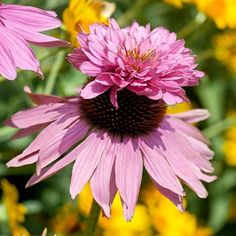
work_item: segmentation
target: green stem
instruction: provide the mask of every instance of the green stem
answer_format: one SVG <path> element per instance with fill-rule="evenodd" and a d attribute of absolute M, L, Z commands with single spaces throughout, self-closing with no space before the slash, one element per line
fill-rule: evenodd
<path fill-rule="evenodd" d="M 185 38 L 193 32 L 198 27 L 205 22 L 206 18 L 202 13 L 198 13 L 194 18 L 194 19 L 190 21 L 187 25 L 180 30 L 180 32 L 178 32 L 178 38 Z"/>
<path fill-rule="evenodd" d="M 43 61 L 53 56 L 54 56 L 61 51 L 62 51 L 66 50 L 63 48 L 62 49 L 53 51 L 45 55 L 40 58 L 39 57 L 39 61 Z"/>
<path fill-rule="evenodd" d="M 52 67 L 51 71 L 48 78 L 47 79 L 45 88 L 45 92 L 46 94 L 50 94 L 52 91 L 56 82 L 57 77 L 60 71 L 62 65 L 64 61 L 66 53 L 66 50 L 63 50 L 58 52 L 56 57 L 55 62 Z"/>
<path fill-rule="evenodd" d="M 85 236 L 94 236 L 96 231 L 96 229 L 100 214 L 100 207 L 96 202 L 94 199 L 91 207 L 90 213 L 87 220 L 86 228 L 85 232 Z"/>
<path fill-rule="evenodd" d="M 123 14 L 122 15 L 118 20 L 118 22 L 120 26 L 124 26 L 135 18 L 135 14 L 136 16 L 138 12 L 143 9 L 143 6 L 146 2 L 146 0 L 139 0 L 135 1 L 134 5 L 130 8 Z"/>
<path fill-rule="evenodd" d="M 230 128 L 234 125 L 236 125 L 236 118 L 227 118 L 227 119 L 220 121 L 214 124 L 207 128 L 203 131 L 206 136 L 210 139 L 216 136 Z"/>
<path fill-rule="evenodd" d="M 198 61 L 201 62 L 213 57 L 214 57 L 214 53 L 213 49 L 209 49 L 204 51 L 198 55 Z"/>

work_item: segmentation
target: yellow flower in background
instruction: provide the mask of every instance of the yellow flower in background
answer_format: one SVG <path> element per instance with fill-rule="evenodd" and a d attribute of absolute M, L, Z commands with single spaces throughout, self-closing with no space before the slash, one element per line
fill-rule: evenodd
<path fill-rule="evenodd" d="M 224 145 L 223 148 L 225 155 L 225 160 L 228 165 L 232 166 L 236 166 L 236 153 L 235 149 L 236 145 L 236 126 L 233 126 L 226 132 Z"/>
<path fill-rule="evenodd" d="M 154 187 L 150 187 L 150 188 L 146 190 L 143 194 L 143 201 L 146 203 L 150 217 L 155 228 L 159 233 L 160 236 L 209 236 L 213 235 L 211 229 L 207 227 L 203 227 L 198 225 L 196 216 L 186 211 L 182 213 L 177 209 L 175 205 L 157 191 Z"/>
<path fill-rule="evenodd" d="M 108 18 L 111 16 L 115 9 L 115 4 L 113 3 L 108 2 L 99 0 L 70 0 L 68 8 L 65 9 L 63 13 L 63 22 L 66 29 L 69 33 L 71 36 L 71 43 L 75 46 L 77 46 L 77 41 L 76 39 L 77 33 L 82 31 L 88 32 L 89 30 L 89 25 L 95 23 L 108 23 Z"/>
<path fill-rule="evenodd" d="M 25 219 L 26 209 L 22 204 L 18 203 L 19 197 L 18 191 L 17 190 L 15 186 L 11 184 L 5 179 L 1 180 L 2 197 L 1 201 L 4 206 L 5 207 L 8 220 L 8 225 L 12 236 L 30 236 L 29 232 L 20 224 L 23 223 Z"/>
<path fill-rule="evenodd" d="M 78 208 L 81 213 L 81 214 L 88 215 L 90 211 L 90 207 L 91 209 L 93 199 L 92 194 L 90 187 L 90 186 L 88 183 L 83 189 L 77 198 L 78 206 Z"/>
<path fill-rule="evenodd" d="M 54 217 L 51 222 L 51 231 L 59 235 L 64 235 L 66 236 L 71 234 L 77 232 L 83 227 L 80 221 L 79 217 L 79 213 L 77 208 L 71 204 L 68 203 L 68 204 L 63 205 L 62 207 L 58 209 L 58 212 Z"/>
<path fill-rule="evenodd" d="M 183 3 L 190 3 L 196 5 L 197 9 L 205 14 L 215 22 L 218 28 L 223 29 L 227 27 L 232 28 L 236 28 L 236 13 L 235 15 L 236 9 L 236 1 L 234 0 L 163 0 L 166 2 L 177 7 L 182 7 Z"/>
<path fill-rule="evenodd" d="M 220 34 L 214 37 L 216 38 L 213 39 L 214 49 L 214 55 L 216 59 L 217 59 L 223 64 L 235 73 L 236 73 L 236 31 L 234 30 L 224 33 Z"/>
<path fill-rule="evenodd" d="M 184 103 L 180 103 L 173 106 L 168 106 L 167 109 L 167 114 L 172 114 L 176 113 L 185 112 L 191 109 L 192 108 L 191 104 L 187 102 L 182 102 Z"/>
<path fill-rule="evenodd" d="M 150 231 L 150 221 L 148 217 L 146 207 L 138 204 L 135 210 L 135 214 L 131 222 L 125 222 L 123 215 L 123 211 L 120 200 L 117 194 L 112 205 L 112 217 L 109 219 L 104 218 L 101 214 L 98 224 L 100 228 L 105 231 L 101 234 L 104 236 L 132 236 L 134 235 L 151 236 Z M 89 184 L 87 184 L 79 195 L 77 199 L 78 199 L 78 206 L 80 214 L 88 215 L 92 204 L 92 199 L 93 201 L 91 190 Z"/>
<path fill-rule="evenodd" d="M 136 207 L 134 216 L 131 222 L 126 222 L 124 219 L 121 205 L 119 196 L 117 194 L 112 205 L 112 217 L 109 219 L 104 218 L 101 217 L 99 221 L 99 225 L 104 231 L 102 235 L 105 236 L 138 236 L 149 236 L 153 235 L 151 229 L 150 219 L 147 213 L 147 210 L 145 206 L 139 204 L 138 203 Z"/>
<path fill-rule="evenodd" d="M 164 0 L 165 2 L 178 8 L 181 8 L 183 5 L 183 3 L 191 2 L 191 0 Z"/>
<path fill-rule="evenodd" d="M 218 28 L 223 29 L 227 27 L 232 28 L 236 28 L 236 13 L 235 15 L 236 9 L 236 1 L 234 0 L 193 0 L 195 3 L 199 11 L 201 11 L 207 15 L 209 17 L 214 20 Z"/>

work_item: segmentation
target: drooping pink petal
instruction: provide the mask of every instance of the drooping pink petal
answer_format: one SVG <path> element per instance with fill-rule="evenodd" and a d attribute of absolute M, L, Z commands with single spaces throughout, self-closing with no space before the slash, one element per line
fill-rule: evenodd
<path fill-rule="evenodd" d="M 138 146 L 137 140 L 128 138 L 124 138 L 124 139 L 117 148 L 117 153 L 115 165 L 116 180 L 116 184 L 121 197 L 124 202 L 125 214 L 126 220 L 129 221 L 132 219 L 140 188 L 142 176 L 143 164 L 142 156 Z"/>
<path fill-rule="evenodd" d="M 18 68 L 25 70 L 31 70 L 38 74 L 42 77 L 42 74 L 39 63 L 33 52 L 30 48 L 28 43 L 20 37 L 13 32 L 11 32 L 7 29 L 0 27 L 0 44 L 6 44 L 3 46 L 1 46 L 3 51 L 8 52 L 7 54 L 1 54 L 0 57 L 2 61 L 4 55 L 4 59 L 5 58 L 9 57 L 8 61 L 11 60 L 11 63 L 9 63 L 10 68 L 6 69 L 6 70 L 10 70 L 11 67 L 12 74 L 13 72 L 13 67 Z M 14 76 L 9 77 L 9 79 L 14 79 Z"/>
<path fill-rule="evenodd" d="M 179 195 L 173 192 L 168 189 L 164 188 L 154 181 L 154 183 L 156 187 L 160 192 L 160 193 L 166 197 L 177 206 L 178 209 L 183 212 L 184 211 L 183 202 L 183 196 L 181 195 Z"/>
<path fill-rule="evenodd" d="M 196 153 L 187 146 L 186 143 L 181 140 L 181 136 L 175 135 L 174 132 L 169 132 L 165 130 L 160 131 L 163 135 L 161 136 L 162 141 L 165 145 L 165 149 L 164 150 L 161 146 L 161 151 L 166 158 L 172 168 L 177 176 L 180 178 L 187 184 L 196 192 L 199 197 L 203 197 L 204 199 L 207 195 L 207 192 L 205 188 L 198 178 L 199 172 L 200 171 L 198 167 L 193 164 L 194 163 L 190 161 L 190 158 L 187 159 L 186 157 L 190 157 L 196 154 Z"/>
<path fill-rule="evenodd" d="M 101 132 L 92 132 L 86 139 L 84 142 L 86 142 L 86 148 L 82 149 L 78 155 L 72 170 L 72 175 L 70 187 L 70 191 L 72 199 L 74 199 L 80 192 L 86 183 L 88 182 L 97 166 L 101 158 L 103 152 L 106 145 L 106 135 L 108 134 Z M 96 149 L 93 148 L 96 147 Z"/>
<path fill-rule="evenodd" d="M 13 167 L 12 163 L 16 163 L 13 159 L 20 160 L 27 158 L 30 154 L 39 150 L 40 150 L 40 148 L 52 138 L 59 132 L 68 125 L 76 119 L 77 119 L 77 117 L 73 117 L 70 119 L 68 119 L 63 122 L 59 123 L 54 122 L 50 124 L 37 135 L 37 136 L 25 150 L 20 154 L 14 158 L 9 162 L 7 164 L 8 167 Z M 17 166 L 25 165 L 22 163 L 17 161 L 18 165 Z"/>
<path fill-rule="evenodd" d="M 118 142 L 116 138 L 112 138 L 110 137 L 107 141 L 105 148 L 100 161 L 92 177 L 90 182 L 93 195 L 94 198 L 102 208 L 104 213 L 106 217 L 110 218 L 110 206 L 114 198 L 117 191 L 117 189 L 115 181 L 115 169 L 114 171 L 115 155 L 117 146 L 117 142 Z"/>
<path fill-rule="evenodd" d="M 40 94 L 36 94 L 32 93 L 29 87 L 25 87 L 24 90 L 33 102 L 38 105 L 44 104 L 55 103 L 59 103 L 64 101 L 63 99 L 57 96 L 49 95 Z"/>
<path fill-rule="evenodd" d="M 10 160 L 10 161 L 6 163 L 7 167 L 18 167 L 32 164 L 37 162 L 38 158 L 38 151 L 34 151 L 32 152 L 28 152 L 29 154 L 23 152 L 23 153 Z"/>
<path fill-rule="evenodd" d="M 81 97 L 85 99 L 91 99 L 98 96 L 99 95 L 103 93 L 109 89 L 110 87 L 111 86 L 106 86 L 99 83 L 95 81 L 93 81 L 91 82 L 85 86 L 85 87 L 81 92 Z"/>
<path fill-rule="evenodd" d="M 193 123 L 205 120 L 210 116 L 209 111 L 205 109 L 195 109 L 185 112 L 174 114 L 170 115 L 176 118 L 180 119 L 187 123 Z"/>
<path fill-rule="evenodd" d="M 164 119 L 169 122 L 168 126 L 172 127 L 180 132 L 182 132 L 189 136 L 190 136 L 206 144 L 210 143 L 209 142 L 205 136 L 195 127 L 179 119 L 170 118 L 172 119 L 166 118 L 168 119 Z"/>
<path fill-rule="evenodd" d="M 164 188 L 168 189 L 177 194 L 181 195 L 185 194 L 184 193 L 183 189 L 178 179 L 168 163 L 165 158 L 157 149 L 153 149 L 153 144 L 156 141 L 157 137 L 153 136 L 143 136 L 140 140 L 139 144 L 143 154 L 144 154 L 144 165 L 146 169 L 149 174 L 158 184 Z"/>
<path fill-rule="evenodd" d="M 18 28 L 26 28 L 31 29 L 35 31 L 46 31 L 55 28 L 59 27 L 61 24 L 60 19 L 56 18 L 56 14 L 52 12 L 42 10 L 38 8 L 29 6 L 25 6 L 10 4 L 2 4 L 0 9 L 2 18 L 7 22 L 10 22 L 15 23 L 16 26 L 21 26 Z"/>
<path fill-rule="evenodd" d="M 16 77 L 16 65 L 10 50 L 4 42 L 7 39 L 4 39 L 1 35 L 1 31 L 0 34 L 0 40 L 2 40 L 3 44 L 0 44 L 0 49 L 1 53 L 0 60 L 0 75 L 2 75 L 8 79 L 10 80 L 14 80 Z"/>
<path fill-rule="evenodd" d="M 52 103 L 50 104 L 44 104 L 40 106 L 29 109 L 25 111 L 21 111 L 12 116 L 11 119 L 8 120 L 4 123 L 6 124 L 13 127 L 24 128 L 26 128 L 40 124 L 48 123 L 53 121 L 57 118 L 64 115 L 65 110 L 71 110 L 65 115 L 72 116 L 73 116 L 73 112 L 76 112 L 77 106 L 76 104 L 68 103 L 69 104 L 61 103 Z"/>
<path fill-rule="evenodd" d="M 67 46 L 71 45 L 67 42 L 41 33 L 43 31 L 45 31 L 59 27 L 61 23 L 54 12 L 50 11 L 45 11 L 38 8 L 27 6 L 23 6 L 11 4 L 2 4 L 0 6 L 0 12 L 1 16 L 0 23 L 0 75 L 1 75 L 10 80 L 14 80 L 16 77 L 16 68 L 33 71 L 43 78 L 43 74 L 40 68 L 40 64 L 30 47 L 29 43 L 41 46 L 53 47 L 58 46 Z M 7 66 L 4 67 L 4 61 Z"/>
<path fill-rule="evenodd" d="M 69 126 L 61 131 L 56 133 L 51 139 L 47 139 L 48 141 L 40 148 L 39 155 L 39 159 L 37 163 L 37 173 L 39 174 L 42 168 L 46 167 L 48 165 L 54 161 L 62 155 L 68 150 L 76 143 L 84 137 L 88 131 L 88 126 L 82 121 L 76 121 L 76 123 Z"/>
<path fill-rule="evenodd" d="M 48 124 L 47 122 L 46 124 L 42 124 L 31 126 L 27 128 L 19 130 L 18 132 L 11 137 L 12 140 L 17 139 L 24 137 L 25 137 L 32 134 L 36 132 L 42 128 L 46 127 Z"/>

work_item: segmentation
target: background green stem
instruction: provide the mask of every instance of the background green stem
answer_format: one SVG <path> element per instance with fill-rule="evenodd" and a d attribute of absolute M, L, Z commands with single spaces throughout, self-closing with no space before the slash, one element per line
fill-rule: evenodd
<path fill-rule="evenodd" d="M 236 119 L 234 118 L 228 118 L 224 120 L 222 120 L 220 121 L 203 130 L 204 134 L 210 139 L 232 127 L 234 125 L 236 125 Z"/>
<path fill-rule="evenodd" d="M 88 217 L 86 225 L 85 236 L 94 236 L 96 231 L 97 224 L 99 219 L 100 211 L 100 207 L 96 202 L 94 199 L 91 207 L 90 213 Z"/>
<path fill-rule="evenodd" d="M 50 94 L 53 90 L 56 80 L 57 77 L 60 71 L 60 69 L 65 60 L 66 50 L 63 50 L 58 52 L 56 57 L 55 62 L 53 65 L 48 78 L 47 79 L 45 88 L 45 92 L 46 94 Z"/>

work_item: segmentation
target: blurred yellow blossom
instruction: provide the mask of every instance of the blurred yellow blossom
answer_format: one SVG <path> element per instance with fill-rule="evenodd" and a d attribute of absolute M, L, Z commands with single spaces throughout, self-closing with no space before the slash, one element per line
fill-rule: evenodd
<path fill-rule="evenodd" d="M 29 232 L 20 224 L 24 222 L 25 218 L 26 209 L 22 204 L 18 203 L 19 197 L 19 195 L 16 187 L 8 182 L 6 179 L 2 179 L 4 180 L 1 180 L 2 198 L 2 204 L 4 205 L 8 219 L 8 223 L 9 229 L 12 235 L 13 236 L 20 236 L 24 235 L 25 236 L 30 236 Z"/>
<path fill-rule="evenodd" d="M 192 1 L 190 0 L 164 0 L 165 2 L 178 8 L 182 7 L 183 5 L 183 3 Z"/>
<path fill-rule="evenodd" d="M 213 44 L 214 42 L 214 56 L 226 66 L 230 69 L 235 73 L 236 73 L 236 31 L 234 30 L 224 33 L 220 34 L 214 37 Z"/>
<path fill-rule="evenodd" d="M 77 199 L 78 203 L 78 207 L 80 212 L 85 215 L 88 215 L 89 214 L 93 199 L 92 194 L 90 187 L 90 186 L 88 183 L 83 189 L 79 195 Z"/>
<path fill-rule="evenodd" d="M 236 166 L 236 153 L 235 149 L 236 145 L 236 126 L 233 126 L 226 132 L 224 145 L 223 147 L 225 155 L 225 160 L 227 164 L 232 166 Z"/>
<path fill-rule="evenodd" d="M 185 112 L 191 109 L 192 108 L 191 104 L 187 102 L 182 102 L 184 103 L 180 103 L 173 106 L 168 106 L 167 110 L 167 114 L 172 114 L 176 113 Z"/>
<path fill-rule="evenodd" d="M 143 200 L 146 204 L 149 212 L 152 223 L 161 236 L 209 236 L 213 235 L 210 228 L 204 227 L 198 225 L 196 216 L 186 211 L 182 213 L 177 208 L 175 205 L 162 195 L 153 187 L 148 188 L 143 194 Z"/>
<path fill-rule="evenodd" d="M 77 46 L 77 41 L 76 39 L 77 33 L 82 31 L 88 32 L 89 30 L 89 25 L 95 23 L 108 23 L 107 19 L 111 16 L 115 9 L 115 4 L 113 3 L 108 2 L 99 0 L 70 0 L 68 8 L 65 9 L 63 13 L 63 22 L 66 29 L 69 33 L 71 36 L 71 43 L 75 46 Z"/>
<path fill-rule="evenodd" d="M 168 3 L 173 5 L 177 7 L 182 7 L 182 4 L 188 2 L 186 3 L 191 3 L 196 5 L 197 9 L 205 14 L 215 22 L 218 28 L 223 29 L 227 27 L 232 28 L 236 28 L 236 13 L 235 15 L 236 9 L 236 1 L 234 0 L 164 0 Z"/>
<path fill-rule="evenodd" d="M 100 218 L 99 225 L 104 231 L 103 236 L 135 236 L 133 235 L 140 236 L 149 236 L 153 235 L 151 229 L 150 219 L 147 213 L 147 210 L 145 206 L 139 204 L 138 203 L 136 207 L 134 216 L 131 222 L 126 222 L 123 215 L 123 212 L 120 200 L 118 195 L 117 194 L 112 205 L 112 217 L 109 219 L 104 218 Z"/>
<path fill-rule="evenodd" d="M 54 217 L 51 222 L 51 228 L 53 232 L 59 235 L 64 235 L 66 236 L 76 232 L 81 229 L 82 225 L 79 218 L 79 214 L 77 208 L 71 204 L 68 203 L 68 204 L 63 205 L 62 207 L 58 209 L 58 213 Z"/>

